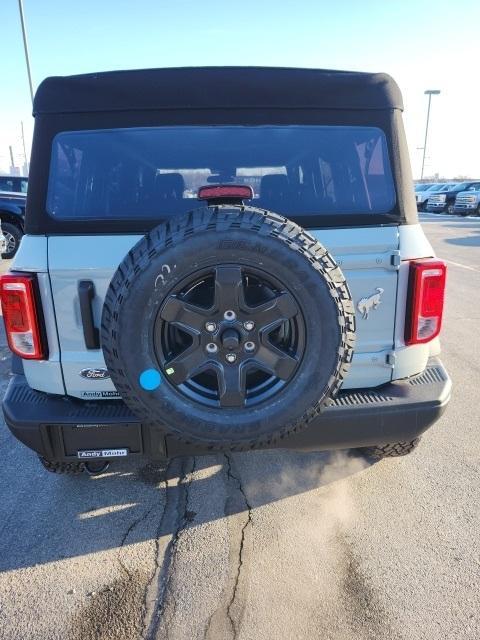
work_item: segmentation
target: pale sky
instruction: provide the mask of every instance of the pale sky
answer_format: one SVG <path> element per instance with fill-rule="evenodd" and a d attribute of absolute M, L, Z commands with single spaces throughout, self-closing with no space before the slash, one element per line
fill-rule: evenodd
<path fill-rule="evenodd" d="M 419 178 L 425 125 L 427 102 L 424 89 L 441 89 L 441 95 L 433 97 L 425 175 L 453 177 L 461 174 L 480 179 L 480 126 L 477 115 L 480 105 L 480 2 L 476 0 L 439 1 L 425 0 L 407 0 L 395 2 L 387 0 L 305 0 L 301 3 L 282 0 L 243 0 L 234 2 L 210 0 L 24 0 L 34 86 L 48 75 L 64 75 L 104 70 L 169 66 L 238 65 L 296 66 L 389 72 L 401 87 L 405 104 L 404 116 L 414 176 Z M 2 82 L 0 86 L 0 171 L 7 170 L 9 163 L 9 144 L 13 146 L 17 163 L 22 161 L 20 121 L 24 122 L 28 148 L 31 140 L 33 124 L 18 10 L 17 0 L 0 0 Z"/>

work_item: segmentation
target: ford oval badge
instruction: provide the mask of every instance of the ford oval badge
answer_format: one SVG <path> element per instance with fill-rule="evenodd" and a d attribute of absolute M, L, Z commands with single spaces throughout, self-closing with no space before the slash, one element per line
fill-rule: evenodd
<path fill-rule="evenodd" d="M 92 380 L 103 380 L 111 377 L 107 369 L 101 368 L 84 368 L 80 373 L 81 376 L 87 379 Z"/>

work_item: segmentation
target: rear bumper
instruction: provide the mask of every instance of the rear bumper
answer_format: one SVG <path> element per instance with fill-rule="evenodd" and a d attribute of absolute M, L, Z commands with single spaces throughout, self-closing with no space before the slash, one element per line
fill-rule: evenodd
<path fill-rule="evenodd" d="M 211 453 L 206 448 L 183 444 L 165 435 L 161 425 L 143 425 L 122 401 L 84 401 L 62 396 L 54 396 L 32 390 L 22 374 L 14 374 L 10 382 L 3 401 L 3 409 L 6 423 L 15 437 L 42 456 L 52 460 L 68 460 L 77 459 L 79 451 L 88 451 L 127 450 L 129 455 L 144 455 L 159 457 Z M 407 379 L 390 383 L 376 389 L 344 391 L 311 422 L 308 428 L 281 441 L 272 447 L 308 451 L 360 447 L 413 440 L 433 424 L 442 414 L 450 398 L 451 380 L 438 358 L 431 358 L 423 373 Z M 106 453 L 97 457 L 114 457 Z"/>

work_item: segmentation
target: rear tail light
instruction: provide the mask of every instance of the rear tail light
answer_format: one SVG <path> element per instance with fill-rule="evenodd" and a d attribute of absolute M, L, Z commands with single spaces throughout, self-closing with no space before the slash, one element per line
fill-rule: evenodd
<path fill-rule="evenodd" d="M 407 313 L 405 335 L 405 343 L 409 345 L 429 342 L 439 334 L 441 327 L 443 311 L 446 279 L 446 266 L 444 262 L 434 259 L 427 259 L 410 262 L 409 285 L 407 303 Z"/>
<path fill-rule="evenodd" d="M 35 293 L 36 285 L 35 275 L 23 275 L 5 274 L 0 277 L 0 297 L 8 344 L 12 352 L 25 359 L 44 359 L 46 355 L 41 333 Z"/>

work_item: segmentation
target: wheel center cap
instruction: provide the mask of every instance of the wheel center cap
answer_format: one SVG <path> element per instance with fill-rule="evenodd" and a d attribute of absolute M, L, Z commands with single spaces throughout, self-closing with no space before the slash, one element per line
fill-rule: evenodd
<path fill-rule="evenodd" d="M 239 347 L 240 341 L 240 335 L 235 329 L 229 328 L 223 331 L 221 335 L 221 341 L 224 348 L 229 350 L 233 350 Z"/>

